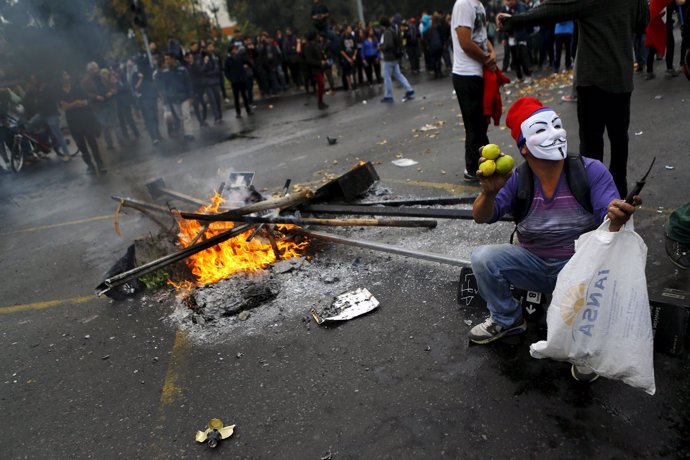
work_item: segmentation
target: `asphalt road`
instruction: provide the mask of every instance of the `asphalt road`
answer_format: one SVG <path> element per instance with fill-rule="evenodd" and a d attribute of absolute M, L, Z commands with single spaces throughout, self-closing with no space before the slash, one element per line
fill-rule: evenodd
<path fill-rule="evenodd" d="M 93 296 L 93 288 L 133 239 L 157 230 L 147 218 L 132 212 L 121 218 L 122 237 L 113 232 L 114 193 L 147 199 L 144 184 L 161 176 L 171 188 L 207 197 L 229 171 L 256 171 L 255 185 L 265 191 L 277 191 L 288 177 L 298 184 L 316 186 L 328 175 L 344 173 L 361 159 L 373 162 L 390 196 L 415 197 L 475 194 L 477 188 L 462 184 L 463 132 L 449 79 L 430 80 L 423 76 L 412 79 L 418 98 L 401 104 L 402 90 L 396 89 L 396 104 L 380 104 L 381 89 L 329 96 L 330 110 L 319 112 L 313 98 L 288 97 L 259 104 L 254 117 L 236 120 L 228 110 L 225 123 L 194 134 L 198 138 L 187 147 L 167 140 L 154 149 L 146 138 L 107 155 L 109 174 L 103 178 L 86 176 L 83 162 L 51 159 L 29 166 L 18 175 L 0 174 L 0 347 L 0 451 L 3 458 L 283 458 L 293 459 L 346 458 L 686 458 L 690 456 L 688 358 L 655 354 L 657 395 L 651 396 L 618 382 L 601 379 L 589 387 L 572 381 L 567 364 L 531 359 L 528 345 L 545 334 L 535 323 L 524 340 L 481 347 L 467 344 L 468 322 L 481 321 L 485 312 L 456 304 L 458 268 L 365 251 L 321 246 L 315 261 L 352 265 L 352 287 L 370 287 L 381 303 L 379 310 L 336 327 L 323 328 L 307 320 L 308 306 L 296 304 L 263 325 L 254 316 L 234 332 L 203 342 L 170 318 L 176 305 L 171 296 L 152 293 L 119 303 Z M 688 273 L 675 271 L 663 254 L 663 224 L 671 210 L 687 201 L 690 190 L 685 166 L 689 142 L 690 83 L 682 77 L 644 81 L 636 75 L 630 131 L 629 184 L 644 173 L 652 156 L 658 157 L 643 193 L 644 204 L 635 217 L 636 228 L 649 246 L 647 277 L 650 285 L 690 286 Z M 426 233 L 425 250 L 466 258 L 475 245 L 509 240 L 510 224 L 489 227 L 461 221 Z M 555 106 L 570 133 L 570 149 L 577 150 L 576 105 L 559 101 L 569 89 L 560 83 L 527 90 Z M 213 416 L 237 427 L 234 435 L 214 451 L 194 442 L 194 434 Z M 517 154 L 507 129 L 491 126 L 489 136 L 510 154 Z M 390 162 L 402 156 L 420 164 L 401 169 Z M 304 284 L 305 298 L 322 284 Z M 389 242 L 404 242 L 409 238 L 393 232 Z M 337 145 L 327 146 L 325 136 L 338 137 Z M 512 88 L 508 100 L 514 100 L 521 88 Z M 429 123 L 440 128 L 421 131 Z"/>

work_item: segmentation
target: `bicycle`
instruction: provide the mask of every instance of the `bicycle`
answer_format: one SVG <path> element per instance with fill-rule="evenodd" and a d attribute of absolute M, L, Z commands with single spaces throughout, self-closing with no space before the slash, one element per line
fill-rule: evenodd
<path fill-rule="evenodd" d="M 79 149 L 72 151 L 68 150 L 67 155 L 63 154 L 59 152 L 57 143 L 48 126 L 44 123 L 40 123 L 38 128 L 33 133 L 28 129 L 26 125 L 15 118 L 7 116 L 6 119 L 7 126 L 14 131 L 13 139 L 9 151 L 9 165 L 12 171 L 16 173 L 20 171 L 24 164 L 26 158 L 32 158 L 38 160 L 45 159 L 50 152 L 54 150 L 56 154 L 60 156 L 71 157 L 79 153 Z"/>

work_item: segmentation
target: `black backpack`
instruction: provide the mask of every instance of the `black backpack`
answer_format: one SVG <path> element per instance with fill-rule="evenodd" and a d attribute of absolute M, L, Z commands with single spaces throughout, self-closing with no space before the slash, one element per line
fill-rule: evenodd
<path fill-rule="evenodd" d="M 586 210 L 590 213 L 593 213 L 593 208 L 591 202 L 590 187 L 581 155 L 568 155 L 565 160 L 564 167 L 568 187 L 578 203 Z M 516 170 L 518 183 L 517 192 L 513 209 L 513 217 L 516 227 L 511 236 L 510 242 L 512 243 L 514 235 L 517 229 L 517 224 L 522 221 L 529 211 L 534 195 L 534 186 L 533 173 L 525 160 Z"/>
<path fill-rule="evenodd" d="M 400 59 L 404 57 L 403 41 L 398 27 L 391 27 L 390 29 L 392 33 L 393 37 L 394 53 L 396 59 Z"/>

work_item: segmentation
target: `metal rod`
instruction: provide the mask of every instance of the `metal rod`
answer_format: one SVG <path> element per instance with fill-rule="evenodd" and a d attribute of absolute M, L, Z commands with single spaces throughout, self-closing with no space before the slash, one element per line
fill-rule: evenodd
<path fill-rule="evenodd" d="M 381 218 L 359 219 L 330 219 L 308 218 L 301 218 L 290 216 L 268 216 L 264 217 L 246 216 L 231 216 L 211 215 L 188 213 L 181 213 L 181 216 L 186 219 L 202 221 L 227 221 L 236 222 L 276 224 L 289 224 L 301 226 L 309 225 L 334 226 L 374 226 L 397 227 L 412 227 L 435 228 L 438 222 L 434 220 L 410 220 Z"/>
<path fill-rule="evenodd" d="M 168 255 L 135 268 L 108 278 L 96 288 L 96 294 L 100 296 L 112 288 L 126 283 L 134 279 L 184 259 L 194 254 L 214 246 L 238 235 L 251 228 L 251 225 L 243 225 L 224 232 L 195 245 L 191 246 L 172 254 Z"/>
<path fill-rule="evenodd" d="M 417 259 L 425 260 L 453 266 L 464 267 L 470 267 L 472 263 L 468 260 L 456 259 L 437 254 L 418 251 L 391 245 L 363 240 L 351 239 L 327 233 L 307 231 L 300 229 L 291 229 L 290 232 L 325 241 L 379 251 Z"/>
<path fill-rule="evenodd" d="M 413 217 L 422 217 L 444 219 L 460 219 L 473 220 L 472 209 L 441 209 L 398 207 L 392 208 L 376 206 L 336 205 L 319 205 L 315 204 L 302 206 L 300 210 L 307 213 L 320 214 L 347 215 L 363 215 Z M 499 220 L 512 220 L 509 218 L 505 217 Z"/>
<path fill-rule="evenodd" d="M 143 208 L 167 214 L 170 215 L 170 208 L 153 203 L 148 202 L 128 197 L 120 196 L 116 195 L 112 195 L 111 198 L 116 201 L 120 202 L 124 205 L 128 205 L 132 204 Z"/>
<path fill-rule="evenodd" d="M 426 205 L 445 205 L 468 204 L 472 204 L 478 196 L 476 195 L 469 195 L 471 196 L 451 197 L 428 198 L 414 199 L 386 200 L 376 201 L 370 201 L 357 203 L 357 205 L 366 206 L 374 206 L 378 205 L 389 206 L 403 206 Z"/>

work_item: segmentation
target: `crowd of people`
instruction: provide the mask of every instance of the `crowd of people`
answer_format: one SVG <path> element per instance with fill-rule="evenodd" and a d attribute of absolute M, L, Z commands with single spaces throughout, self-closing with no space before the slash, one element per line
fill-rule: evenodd
<path fill-rule="evenodd" d="M 44 121 L 52 132 L 57 153 L 66 153 L 68 148 L 60 126 L 60 111 L 90 171 L 104 172 L 100 140 L 109 151 L 141 136 L 135 119 L 140 118 L 153 145 L 162 140 L 161 126 L 166 126 L 168 136 L 191 142 L 195 126 L 208 127 L 211 114 L 215 125 L 223 122 L 223 103 L 232 104 L 227 89 L 231 89 L 236 118 L 254 115 L 255 96 L 266 99 L 297 91 L 316 94 L 320 110 L 328 109 L 323 97 L 341 88 L 351 93 L 361 88 L 383 86 L 383 102 L 394 102 L 392 80 L 396 79 L 406 91 L 402 101 L 413 99 L 415 92 L 402 71 L 418 74 L 424 71 L 434 78 L 443 78 L 454 72 L 454 39 L 451 12 L 423 12 L 419 17 L 405 18 L 398 14 L 375 21 L 338 21 L 332 18 L 326 5 L 319 0 L 314 0 L 311 15 L 313 29 L 300 34 L 290 28 L 256 36 L 233 37 L 221 42 L 199 40 L 183 44 L 171 36 L 162 48 L 151 42 L 148 49 L 115 65 L 103 66 L 91 61 L 84 69 L 68 69 L 59 76 L 32 75 L 27 83 L 0 91 L 0 112 L 20 118 Z M 504 55 L 499 67 L 505 72 L 514 73 L 518 80 L 528 83 L 534 71 L 566 71 L 572 68 L 577 48 L 579 31 L 576 21 L 548 22 L 533 26 L 499 30 L 494 23 L 498 15 L 520 15 L 539 7 L 543 0 L 532 1 L 505 0 L 484 2 L 487 18 L 486 37 L 491 46 L 503 46 Z M 666 56 L 667 78 L 679 75 L 674 63 L 673 17 L 682 22 L 688 17 L 688 6 L 681 6 L 684 0 L 658 0 L 668 6 L 661 13 L 655 0 L 651 3 L 652 21 L 648 30 L 638 30 L 634 38 L 635 68 L 649 79 L 653 78 L 655 57 Z M 4 160 L 14 129 L 4 122 L 0 126 L 0 155 Z M 688 49 L 688 33 L 684 28 L 681 56 Z M 567 100 L 575 100 L 575 94 L 563 96 Z"/>

